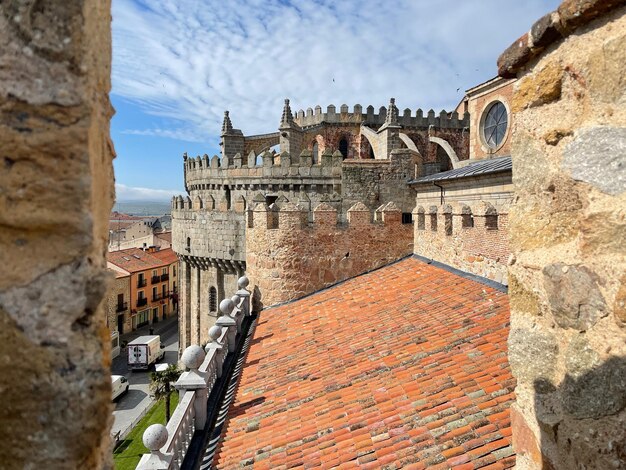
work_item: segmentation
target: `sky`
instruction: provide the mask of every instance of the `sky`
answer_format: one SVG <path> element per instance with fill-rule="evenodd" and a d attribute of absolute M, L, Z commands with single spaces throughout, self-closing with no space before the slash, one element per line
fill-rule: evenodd
<path fill-rule="evenodd" d="M 399 109 L 452 110 L 463 97 L 465 90 L 497 75 L 496 58 L 537 19 L 557 7 L 559 0 L 227 0 L 113 0 L 113 58 L 111 99 L 116 111 L 110 127 L 117 155 L 115 162 L 117 200 L 167 200 L 174 194 L 184 194 L 182 155 L 186 151 L 190 156 L 219 154 L 219 136 L 224 110 L 229 110 L 233 126 L 248 135 L 277 131 L 284 99 L 290 97 L 292 110 L 339 105 L 386 106 L 393 96 Z"/>

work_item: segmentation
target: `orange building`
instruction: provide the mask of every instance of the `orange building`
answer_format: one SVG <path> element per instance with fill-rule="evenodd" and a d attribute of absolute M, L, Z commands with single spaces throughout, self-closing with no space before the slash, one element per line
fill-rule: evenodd
<path fill-rule="evenodd" d="M 178 261 L 171 249 L 156 251 L 144 251 L 138 248 L 132 248 L 108 253 L 107 258 L 110 263 L 130 273 L 130 297 L 129 301 L 130 315 L 130 321 L 132 330 L 148 324 L 152 324 L 165 319 L 177 311 L 176 278 L 178 271 Z"/>

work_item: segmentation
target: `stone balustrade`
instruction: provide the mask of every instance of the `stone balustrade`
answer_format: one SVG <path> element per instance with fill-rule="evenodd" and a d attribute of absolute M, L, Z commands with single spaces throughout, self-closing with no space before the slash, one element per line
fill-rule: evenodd
<path fill-rule="evenodd" d="M 250 292 L 246 289 L 249 283 L 248 277 L 244 276 L 238 280 L 238 291 L 229 299 L 224 299 L 220 304 L 221 315 L 214 326 L 209 329 L 209 336 L 211 340 L 204 349 L 199 345 L 192 345 L 186 348 L 181 357 L 181 361 L 188 370 L 182 374 L 175 384 L 180 396 L 178 404 L 166 426 L 159 424 L 150 425 L 143 434 L 143 443 L 151 453 L 143 455 L 136 470 L 175 470 L 180 469 L 195 432 L 206 429 L 208 413 L 207 405 L 210 392 L 222 376 L 223 367 L 227 355 L 236 351 L 237 336 L 241 331 L 241 327 L 244 317 L 251 315 L 250 302 Z"/>

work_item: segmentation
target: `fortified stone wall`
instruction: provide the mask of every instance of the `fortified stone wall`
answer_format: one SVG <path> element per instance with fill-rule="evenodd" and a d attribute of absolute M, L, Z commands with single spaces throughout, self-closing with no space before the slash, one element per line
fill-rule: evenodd
<path fill-rule="evenodd" d="M 518 384 L 516 391 L 517 401 L 512 410 L 513 439 L 520 469 L 626 468 L 626 228 L 626 179 L 623 174 L 626 155 L 626 7 L 615 7 L 624 2 L 599 1 L 577 2 L 565 0 L 554 14 L 545 16 L 498 59 L 501 76 L 519 76 L 511 101 L 515 124 L 512 148 L 516 202 L 510 213 L 511 236 L 514 264 L 510 267 L 511 329 L 509 340 L 509 360 Z"/>
<path fill-rule="evenodd" d="M 428 190 L 419 189 L 413 214 L 415 243 L 415 254 L 441 262 L 457 268 L 507 285 L 507 263 L 510 255 L 508 218 L 509 210 L 513 197 L 513 189 L 510 172 L 505 174 L 495 174 L 442 182 L 445 194 L 443 205 L 440 188 L 434 187 Z"/>
<path fill-rule="evenodd" d="M 245 258 L 245 219 L 243 213 L 232 210 L 180 209 L 172 207 L 172 241 L 173 251 L 181 255 L 201 257 L 212 260 L 222 260 L 226 262 L 243 262 Z M 187 207 L 192 200 L 188 198 Z"/>
<path fill-rule="evenodd" d="M 347 211 L 347 224 L 338 224 L 337 210 L 328 204 L 321 204 L 313 210 L 313 224 L 308 224 L 308 214 L 294 203 L 286 202 L 280 208 L 260 203 L 251 212 L 246 234 L 247 252 L 247 274 L 254 292 L 254 308 L 258 309 L 298 298 L 348 278 L 387 264 L 411 253 L 413 237 L 411 224 L 402 224 L 400 210 L 392 203 L 386 205 L 374 214 L 376 220 L 372 220 L 372 212 L 363 204 L 356 204 Z"/>
<path fill-rule="evenodd" d="M 109 122 L 113 112 L 109 99 L 111 51 L 110 2 L 97 0 L 44 2 L 7 0 L 0 3 L 0 169 L 0 262 L 4 269 L 0 281 L 0 431 L 0 463 L 5 468 L 108 468 L 110 459 L 109 431 L 111 420 L 110 337 L 105 325 L 104 297 L 108 278 L 105 258 L 108 236 L 108 219 L 113 203 L 113 146 L 109 136 Z"/>

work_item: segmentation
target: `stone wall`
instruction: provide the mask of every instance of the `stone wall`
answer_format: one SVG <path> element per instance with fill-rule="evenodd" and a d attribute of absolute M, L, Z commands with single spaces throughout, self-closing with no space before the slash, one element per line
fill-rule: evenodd
<path fill-rule="evenodd" d="M 401 211 L 394 204 L 389 204 L 375 214 L 376 221 L 372 220 L 372 212 L 363 204 L 357 204 L 348 211 L 348 224 L 338 224 L 337 210 L 328 204 L 321 204 L 314 211 L 312 225 L 307 224 L 308 214 L 295 204 L 286 202 L 279 210 L 260 203 L 252 211 L 246 234 L 247 253 L 246 260 L 246 273 L 250 280 L 254 294 L 253 301 L 256 309 L 295 299 L 346 279 L 397 260 L 411 253 L 413 237 L 411 224 L 401 224 Z"/>
<path fill-rule="evenodd" d="M 177 254 L 225 260 L 244 261 L 245 257 L 245 219 L 243 213 L 238 213 L 232 210 L 202 210 L 178 209 L 172 211 L 172 247 Z"/>
<path fill-rule="evenodd" d="M 510 255 L 508 218 L 509 208 L 513 199 L 511 177 L 510 173 L 445 182 L 445 197 L 442 205 L 440 189 L 436 187 L 423 188 L 416 186 L 417 193 L 416 206 L 413 212 L 414 234 L 414 253 L 489 279 L 507 285 L 507 263 Z"/>
<path fill-rule="evenodd" d="M 0 461 L 5 468 L 103 468 L 110 460 L 109 428 L 111 423 L 110 337 L 105 325 L 104 297 L 108 278 L 104 254 L 107 248 L 108 219 L 113 202 L 113 147 L 109 137 L 109 122 L 113 112 L 109 99 L 111 50 L 110 27 L 110 1 L 72 0 L 43 2 L 7 0 L 0 3 L 0 169 L 0 263 L 5 268 L 0 280 L 0 395 L 3 405 L 0 410 Z"/>
<path fill-rule="evenodd" d="M 510 268 L 511 330 L 509 341 L 509 360 L 518 384 L 516 391 L 517 401 L 512 410 L 513 439 L 520 469 L 626 468 L 626 260 L 626 180 L 623 175 L 626 158 L 626 7 L 610 1 L 564 1 L 555 13 L 545 16 L 499 58 L 500 74 L 518 77 L 511 102 L 515 125 L 512 147 L 516 201 L 510 212 L 511 241 L 515 260 Z"/>

